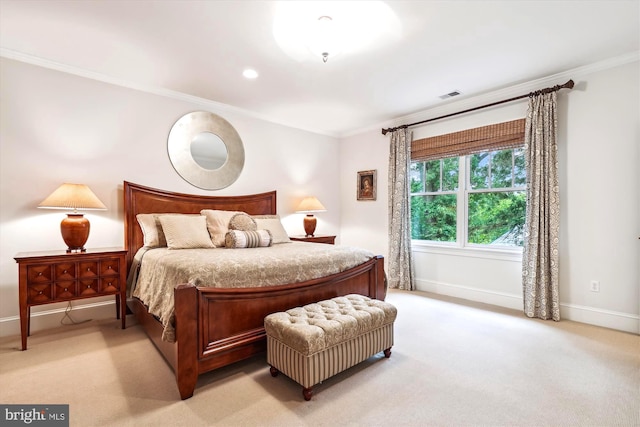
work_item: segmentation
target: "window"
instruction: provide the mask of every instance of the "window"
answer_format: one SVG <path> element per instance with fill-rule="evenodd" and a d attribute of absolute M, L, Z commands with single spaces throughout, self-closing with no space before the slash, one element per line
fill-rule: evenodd
<path fill-rule="evenodd" d="M 442 159 L 423 162 L 412 162 L 410 174 L 411 208 L 411 231 L 412 239 L 427 240 L 445 242 L 456 242 L 457 230 L 457 196 L 459 185 L 459 158 Z"/>
<path fill-rule="evenodd" d="M 468 150 L 461 149 L 460 140 L 455 138 L 463 132 L 417 141 L 422 156 L 413 156 L 410 171 L 411 210 L 411 227 L 412 239 L 429 241 L 459 246 L 501 247 L 522 247 L 526 204 L 525 186 L 526 182 L 524 151 L 522 147 L 524 133 L 516 132 L 507 145 L 501 138 L 501 143 Z M 437 154 L 446 156 L 434 159 L 425 154 L 425 147 L 437 139 Z M 455 152 L 465 154 L 454 157 L 443 150 L 452 145 L 450 140 L 455 140 L 458 145 Z M 524 120 L 517 122 L 518 128 L 523 130 Z M 467 137 L 477 130 L 464 131 Z M 477 135 L 468 138 L 477 144 Z M 449 138 L 446 144 L 442 143 L 444 137 Z M 488 127 L 480 128 L 485 132 Z"/>
<path fill-rule="evenodd" d="M 526 206 L 526 196 L 525 192 L 526 176 L 524 161 L 524 150 L 520 148 L 475 154 L 467 157 L 469 174 L 469 180 L 467 194 L 467 222 L 468 226 L 467 243 L 476 244 L 517 246 L 522 246 Z"/>

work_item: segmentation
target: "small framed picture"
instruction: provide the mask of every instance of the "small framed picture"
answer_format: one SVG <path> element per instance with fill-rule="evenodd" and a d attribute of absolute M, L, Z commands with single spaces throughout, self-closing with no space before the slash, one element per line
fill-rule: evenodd
<path fill-rule="evenodd" d="M 366 171 L 361 171 L 357 172 L 357 200 L 376 200 L 376 170 L 370 170 Z"/>

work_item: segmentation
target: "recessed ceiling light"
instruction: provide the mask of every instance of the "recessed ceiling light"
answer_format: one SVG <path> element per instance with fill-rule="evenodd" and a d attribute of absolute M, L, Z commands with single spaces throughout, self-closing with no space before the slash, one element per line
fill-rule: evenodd
<path fill-rule="evenodd" d="M 254 79 L 258 77 L 258 75 L 257 71 L 253 69 L 248 68 L 243 71 L 243 76 L 248 79 Z"/>

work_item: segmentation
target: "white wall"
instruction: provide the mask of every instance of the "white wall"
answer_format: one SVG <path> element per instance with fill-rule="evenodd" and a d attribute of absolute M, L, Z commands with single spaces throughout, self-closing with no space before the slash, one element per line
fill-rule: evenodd
<path fill-rule="evenodd" d="M 387 235 L 388 217 L 388 192 L 387 183 L 389 150 L 387 138 L 381 138 L 379 128 L 377 134 L 369 132 L 356 135 L 341 142 L 340 149 L 341 166 L 340 175 L 340 194 L 342 210 L 341 225 L 342 244 L 366 247 L 378 254 L 384 254 L 386 259 L 388 248 Z M 377 182 L 376 200 L 357 201 L 357 171 L 376 170 Z"/>
<path fill-rule="evenodd" d="M 59 230 L 59 223 L 65 216 L 65 211 L 41 210 L 35 207 L 64 181 L 86 183 L 106 205 L 107 211 L 88 212 L 86 216 L 91 222 L 91 233 L 86 247 L 123 246 L 123 228 L 122 185 L 125 180 L 157 188 L 187 193 L 217 195 L 237 195 L 277 190 L 278 211 L 289 234 L 304 234 L 301 214 L 294 214 L 295 207 L 304 196 L 316 195 L 328 210 L 318 216 L 318 233 L 339 235 L 340 218 L 339 169 L 338 139 L 273 124 L 232 109 L 223 109 L 220 105 L 188 98 L 160 96 L 9 59 L 2 58 L 0 66 L 0 336 L 18 334 L 18 268 L 13 258 L 17 252 L 66 249 Z M 196 110 L 211 111 L 223 117 L 235 127 L 244 143 L 246 155 L 245 166 L 238 180 L 224 190 L 208 191 L 191 186 L 174 171 L 167 154 L 167 136 L 174 122 L 184 114 Z M 114 316 L 113 298 L 74 301 L 73 319 Z M 32 308 L 32 331 L 57 325 L 66 304 L 53 304 Z"/>
<path fill-rule="evenodd" d="M 338 140 L 270 123 L 237 110 L 187 97 L 155 95 L 4 58 L 0 62 L 0 336 L 18 334 L 17 265 L 12 257 L 18 252 L 65 248 L 58 229 L 65 212 L 35 209 L 38 203 L 63 182 L 85 182 L 108 207 L 108 211 L 87 213 L 92 225 L 89 247 L 120 246 L 123 242 L 122 180 L 169 190 L 197 194 L 242 194 L 278 190 L 278 209 L 290 234 L 302 234 L 302 215 L 293 213 L 296 203 L 307 194 L 315 194 L 329 210 L 318 216 L 318 233 L 337 234 L 339 243 L 364 247 L 387 256 L 387 206 L 388 136 L 382 136 L 378 126 Z M 406 117 L 387 125 L 413 122 L 485 104 L 574 79 L 577 87 L 559 94 L 561 185 L 561 256 L 560 279 L 561 317 L 639 333 L 640 205 L 639 69 L 637 55 L 523 84 Z M 173 123 L 185 113 L 202 109 L 221 115 L 234 126 L 245 143 L 246 163 L 239 180 L 228 188 L 212 192 L 196 188 L 183 181 L 172 168 L 166 152 L 166 138 Z M 519 309 L 522 309 L 519 255 L 490 255 L 486 253 L 416 247 L 413 254 L 418 288 Z M 413 128 L 415 139 L 523 116 L 527 103 L 521 101 Z M 112 298 L 74 302 L 73 319 L 112 317 L 114 312 Z M 377 201 L 356 201 L 356 171 L 377 169 Z M 36 307 L 32 310 L 32 332 L 57 325 L 65 304 Z M 589 283 L 593 278 L 601 283 L 600 293 L 589 292 Z"/>
<path fill-rule="evenodd" d="M 473 99 L 463 100 L 397 120 L 389 125 L 415 122 L 521 95 L 537 89 L 563 83 L 572 77 L 576 84 L 575 89 L 558 92 L 561 202 L 560 293 L 562 318 L 639 333 L 640 233 L 640 109 L 639 66 L 636 54 L 505 89 Z M 388 251 L 387 224 L 387 178 L 389 147 L 389 135 L 383 137 L 378 127 L 343 138 L 340 145 L 341 165 L 342 236 L 344 244 L 358 244 L 364 242 L 386 255 Z M 413 252 L 416 283 L 419 289 L 522 310 L 521 271 L 521 254 L 505 253 L 494 254 L 483 251 L 446 249 L 414 245 Z M 416 139 L 523 117 L 526 112 L 526 99 L 414 127 L 413 132 Z M 359 202 L 355 200 L 353 185 L 357 170 L 378 169 L 378 200 L 374 202 Z M 590 291 L 590 280 L 600 280 L 601 292 L 595 293 Z"/>

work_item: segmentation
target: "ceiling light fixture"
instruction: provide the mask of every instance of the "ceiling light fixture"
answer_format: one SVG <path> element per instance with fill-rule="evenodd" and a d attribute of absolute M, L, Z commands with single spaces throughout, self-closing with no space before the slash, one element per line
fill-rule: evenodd
<path fill-rule="evenodd" d="M 335 55 L 338 50 L 336 31 L 333 24 L 333 20 L 330 16 L 324 15 L 319 17 L 317 22 L 316 33 L 312 42 L 316 46 L 311 46 L 311 49 L 319 52 L 325 64 L 328 60 L 330 52 Z"/>
<path fill-rule="evenodd" d="M 402 25 L 390 6 L 382 1 L 352 1 L 277 1 L 274 15 L 273 34 L 277 43 L 286 55 L 298 62 L 315 61 L 319 58 L 325 63 L 339 55 L 345 56 L 391 45 L 400 41 L 402 34 Z"/>

